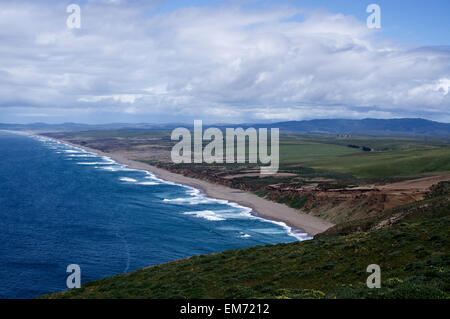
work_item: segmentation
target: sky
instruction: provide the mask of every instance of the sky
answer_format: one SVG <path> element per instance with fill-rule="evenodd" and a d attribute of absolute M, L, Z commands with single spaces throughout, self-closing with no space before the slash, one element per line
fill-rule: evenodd
<path fill-rule="evenodd" d="M 125 122 L 158 123 L 191 122 L 196 118 L 211 123 L 268 122 L 325 118 L 345 118 L 349 119 L 418 117 L 450 123 L 450 18 L 450 0 L 377 0 L 217 1 L 86 0 L 22 1 L 0 0 L 0 123 L 64 122 L 99 123 Z M 381 10 L 381 29 L 368 28 L 366 21 L 370 13 L 365 11 L 369 4 L 377 4 Z M 66 22 L 70 15 L 66 10 L 70 4 L 80 5 L 81 28 L 69 28 Z"/>

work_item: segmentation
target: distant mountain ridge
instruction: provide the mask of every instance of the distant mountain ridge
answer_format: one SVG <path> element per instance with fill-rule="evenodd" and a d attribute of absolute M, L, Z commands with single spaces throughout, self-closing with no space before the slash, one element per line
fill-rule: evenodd
<path fill-rule="evenodd" d="M 269 127 L 279 127 L 281 131 L 286 131 L 306 133 L 339 134 L 383 135 L 423 135 L 450 136 L 450 123 L 443 123 L 417 118 L 387 119 L 367 119 L 358 120 L 337 119 L 279 122 Z"/>
<path fill-rule="evenodd" d="M 374 119 L 369 118 L 360 120 L 342 119 L 325 119 L 279 122 L 275 123 L 255 124 L 248 123 L 242 124 L 231 124 L 203 125 L 206 127 L 214 126 L 219 128 L 232 127 L 279 128 L 281 132 L 291 132 L 309 134 L 342 134 L 365 135 L 388 136 L 429 136 L 450 137 L 450 123 L 443 123 L 417 118 L 385 119 Z M 0 123 L 0 129 L 5 130 L 23 130 L 76 131 L 93 130 L 116 129 L 150 129 L 155 130 L 172 129 L 176 127 L 183 127 L 192 128 L 193 124 L 172 123 L 164 124 L 134 123 L 89 124 L 72 123 L 52 124 L 41 123 L 23 124 L 4 124 Z"/>

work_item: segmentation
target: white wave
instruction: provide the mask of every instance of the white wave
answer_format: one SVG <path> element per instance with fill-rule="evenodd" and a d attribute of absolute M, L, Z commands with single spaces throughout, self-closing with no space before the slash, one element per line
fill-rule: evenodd
<path fill-rule="evenodd" d="M 119 164 L 116 162 L 114 162 L 114 164 L 115 165 L 100 167 L 100 169 L 109 171 L 118 172 L 143 172 L 143 171 L 135 169 L 126 168 L 126 166 L 121 164 Z M 109 163 L 112 164 L 113 164 L 113 163 Z"/>
<path fill-rule="evenodd" d="M 90 157 L 88 158 L 94 157 L 98 157 L 97 155 L 91 154 L 71 154 L 67 156 L 72 157 L 80 157 L 85 158 Z M 61 152 L 56 152 L 59 153 Z"/>
<path fill-rule="evenodd" d="M 165 180 L 162 179 L 158 177 L 154 174 L 148 171 L 144 171 L 147 173 L 147 177 L 146 178 L 154 180 L 159 182 L 163 184 L 175 186 L 185 187 L 189 187 L 182 184 L 180 184 L 173 182 Z"/>
<path fill-rule="evenodd" d="M 156 175 L 151 172 L 147 171 L 145 171 L 147 175 L 145 178 L 158 180 L 162 180 L 158 178 L 157 179 Z"/>
<path fill-rule="evenodd" d="M 111 163 L 107 162 L 77 162 L 77 164 L 82 165 L 111 165 Z"/>
<path fill-rule="evenodd" d="M 301 241 L 311 239 L 313 238 L 308 234 L 307 233 L 296 230 L 286 224 L 287 223 L 272 220 L 268 219 L 262 219 L 263 221 L 275 224 L 283 228 L 289 235 L 294 237 Z"/>
<path fill-rule="evenodd" d="M 99 167 L 100 169 L 110 171 L 120 171 L 122 170 L 120 166 L 115 165 L 113 166 L 105 166 Z"/>
<path fill-rule="evenodd" d="M 198 189 L 191 187 L 186 187 L 189 189 L 185 192 L 192 196 L 199 196 L 201 193 L 202 192 Z"/>
<path fill-rule="evenodd" d="M 106 162 L 112 163 L 116 163 L 112 158 L 105 156 L 101 156 L 102 159 Z"/>
<path fill-rule="evenodd" d="M 313 238 L 306 233 L 294 229 L 283 222 L 275 221 L 257 216 L 250 213 L 253 209 L 234 203 L 226 203 L 230 206 L 238 210 L 231 210 L 229 209 L 212 211 L 210 210 L 206 210 L 190 212 L 185 212 L 184 215 L 193 215 L 200 218 L 204 218 L 213 221 L 222 221 L 232 219 L 257 219 L 263 222 L 269 222 L 280 227 L 261 228 L 249 229 L 253 232 L 269 235 L 279 235 L 285 233 L 301 241 Z M 165 199 L 165 201 L 185 202 L 186 198 L 177 198 L 170 200 Z M 251 235 L 241 232 L 241 238 L 249 238 Z"/>
<path fill-rule="evenodd" d="M 261 221 L 275 224 L 283 229 L 279 231 L 274 230 L 274 234 L 280 234 L 284 232 L 300 241 L 313 238 L 306 233 L 294 229 L 283 222 L 280 222 L 269 219 L 263 218 L 252 213 L 254 209 L 226 200 L 214 199 L 206 196 L 198 189 L 188 186 L 183 186 L 187 189 L 186 193 L 192 197 L 183 198 L 165 199 L 162 201 L 180 204 L 188 204 L 193 205 L 214 203 L 225 204 L 233 208 L 238 210 L 238 212 L 232 211 L 220 212 L 220 218 L 229 219 L 247 218 L 248 219 L 257 219 Z"/>
<path fill-rule="evenodd" d="M 132 178 L 124 177 L 120 177 L 119 179 L 120 181 L 129 182 L 137 182 L 137 180 Z"/>
<path fill-rule="evenodd" d="M 156 182 L 152 182 L 148 181 L 150 182 L 142 182 L 136 183 L 139 185 L 159 185 L 161 184 Z"/>
<path fill-rule="evenodd" d="M 188 204 L 192 205 L 205 204 L 217 203 L 226 204 L 226 201 L 216 200 L 217 199 L 212 199 L 205 197 L 189 197 L 185 198 L 178 198 L 170 199 L 164 198 L 163 201 L 166 202 L 170 202 L 180 204 Z"/>
<path fill-rule="evenodd" d="M 244 211 L 237 209 L 231 208 L 233 209 L 223 209 L 215 210 L 215 213 L 220 216 L 226 219 L 247 219 L 254 218 L 254 216 L 253 215 L 249 215 Z"/>
<path fill-rule="evenodd" d="M 198 218 L 202 218 L 206 219 L 210 221 L 222 221 L 226 220 L 226 219 L 220 216 L 213 211 L 207 210 L 202 210 L 204 211 L 200 211 L 186 212 L 183 214 L 188 215 L 192 215 Z"/>
<path fill-rule="evenodd" d="M 208 197 L 203 194 L 200 190 L 193 187 L 188 186 L 184 185 L 178 185 L 188 189 L 187 190 L 186 193 L 191 196 L 189 197 L 183 197 L 171 199 L 163 199 L 163 201 L 167 202 L 182 203 L 186 203 L 192 205 L 216 203 L 219 204 L 226 204 L 230 203 L 226 200 L 222 200 Z"/>
<path fill-rule="evenodd" d="M 297 230 L 287 225 L 286 223 L 269 219 L 260 217 L 255 214 L 252 214 L 253 209 L 237 204 L 238 203 L 229 202 L 228 205 L 242 210 L 241 214 L 248 217 L 248 218 L 252 218 L 260 220 L 264 222 L 271 223 L 281 227 L 286 232 L 291 236 L 301 241 L 311 239 L 313 238 L 308 234 L 299 230 Z M 272 234 L 279 234 L 279 232 L 275 233 Z"/>

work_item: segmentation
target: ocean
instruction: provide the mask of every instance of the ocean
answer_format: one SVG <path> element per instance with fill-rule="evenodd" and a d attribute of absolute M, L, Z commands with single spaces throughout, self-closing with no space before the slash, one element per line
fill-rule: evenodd
<path fill-rule="evenodd" d="M 66 289 L 66 269 L 69 264 L 80 265 L 82 283 L 185 257 L 259 245 L 291 242 L 311 238 L 305 233 L 294 230 L 282 223 L 259 218 L 250 209 L 231 202 L 206 197 L 200 190 L 162 180 L 150 172 L 131 169 L 114 161 L 66 144 L 38 136 L 0 131 L 0 298 L 29 298 Z"/>

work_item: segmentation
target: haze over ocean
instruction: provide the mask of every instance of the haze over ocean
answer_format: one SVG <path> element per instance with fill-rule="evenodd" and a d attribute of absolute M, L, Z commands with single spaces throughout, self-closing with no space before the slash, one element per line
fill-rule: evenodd
<path fill-rule="evenodd" d="M 67 264 L 80 264 L 82 284 L 89 281 L 189 256 L 251 246 L 295 241 L 310 238 L 307 234 L 292 230 L 284 224 L 261 219 L 251 214 L 249 209 L 226 201 L 207 198 L 197 189 L 163 181 L 148 172 L 129 169 L 107 158 L 61 143 L 31 135 L 0 132 L 0 298 L 28 298 L 66 289 Z"/>

